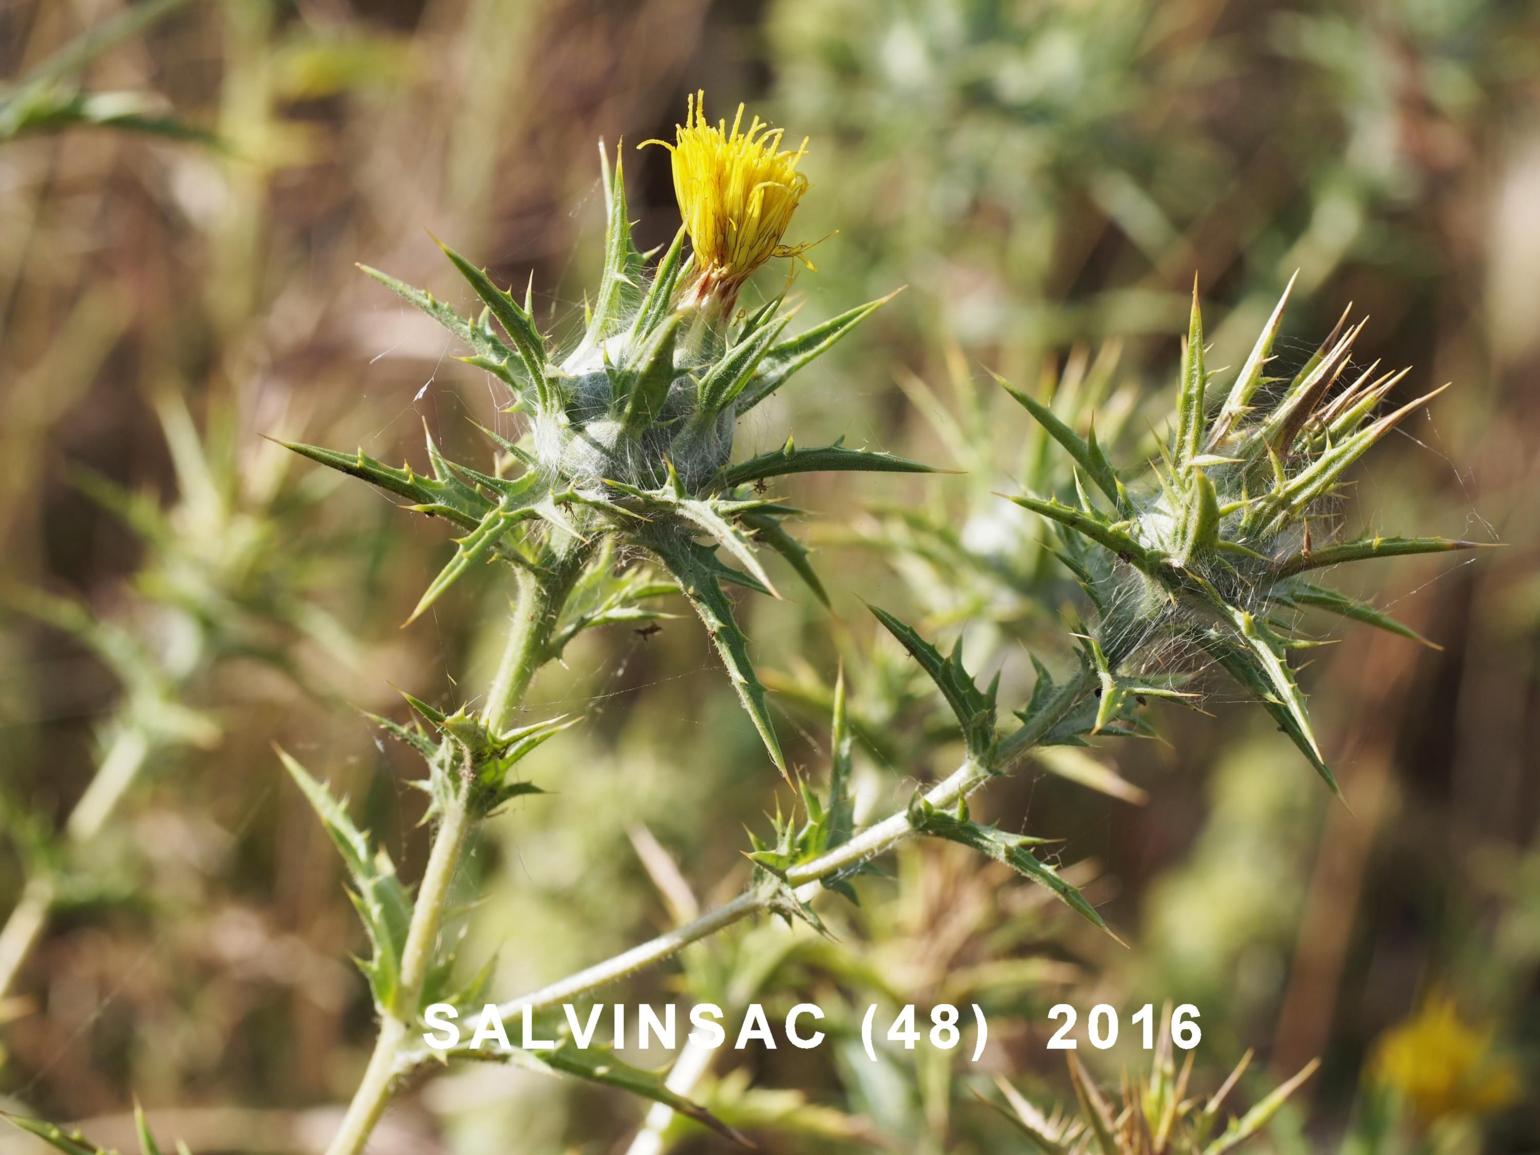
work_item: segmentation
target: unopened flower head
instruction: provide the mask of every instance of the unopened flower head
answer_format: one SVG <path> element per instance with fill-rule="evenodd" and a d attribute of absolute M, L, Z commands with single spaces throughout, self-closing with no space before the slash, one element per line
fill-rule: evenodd
<path fill-rule="evenodd" d="M 806 139 L 796 151 L 781 150 L 783 132 L 753 117 L 746 130 L 741 123 L 746 109 L 740 103 L 730 129 L 724 119 L 713 125 L 705 117 L 703 91 L 688 100 L 686 122 L 676 128 L 676 142 L 647 141 L 670 150 L 676 196 L 695 256 L 696 271 L 686 299 L 712 300 L 729 309 L 744 279 L 773 256 L 794 256 L 806 246 L 782 245 L 783 237 L 809 182 L 796 167 L 806 151 Z"/>

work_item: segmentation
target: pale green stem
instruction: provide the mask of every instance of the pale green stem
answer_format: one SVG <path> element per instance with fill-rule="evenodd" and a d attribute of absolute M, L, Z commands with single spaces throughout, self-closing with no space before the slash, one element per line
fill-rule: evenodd
<path fill-rule="evenodd" d="M 470 826 L 469 813 L 462 797 L 446 804 L 435 835 L 429 861 L 416 899 L 404 951 L 395 1007 L 383 1009 L 378 1036 L 364 1075 L 328 1151 L 328 1155 L 359 1155 L 390 1099 L 396 1079 L 402 1073 L 399 1062 L 401 1048 L 415 1019 L 423 985 L 433 960 L 435 944 L 452 882 Z"/>
<path fill-rule="evenodd" d="M 379 1032 L 367 1068 L 326 1155 L 361 1155 L 400 1078 L 414 1066 L 405 1044 L 419 1011 L 423 986 L 434 961 L 436 943 L 454 876 L 474 822 L 463 793 L 444 804 L 422 881 L 413 905 L 394 1007 L 382 1008 Z M 586 557 L 585 551 L 576 544 L 554 558 L 549 573 L 539 576 L 522 574 L 507 640 L 481 713 L 482 722 L 492 731 L 502 730 L 521 703 L 536 671 L 549 656 L 549 642 L 572 585 Z"/>
<path fill-rule="evenodd" d="M 71 813 L 66 828 L 69 837 L 76 843 L 87 843 L 101 832 L 141 770 L 151 750 L 150 739 L 140 728 L 126 728 L 118 731 L 96 773 Z"/>
<path fill-rule="evenodd" d="M 28 880 L 17 903 L 0 933 L 0 999 L 8 992 L 22 966 L 44 930 L 55 899 L 55 887 L 51 878 L 39 876 Z"/>
<path fill-rule="evenodd" d="M 482 721 L 491 728 L 503 726 L 512 705 L 521 701 L 542 658 L 550 627 L 548 622 L 541 628 L 548 616 L 540 584 L 531 576 L 521 574 L 513 619 L 501 657 L 482 710 Z"/>
<path fill-rule="evenodd" d="M 699 918 L 543 988 L 497 1007 L 497 1015 L 506 1022 L 523 1014 L 570 1002 L 669 958 L 690 945 L 768 908 L 772 897 L 750 890 Z M 1098 686 L 1096 671 L 1087 670 L 1055 691 L 1053 700 L 1031 721 L 1002 741 L 990 768 L 969 759 L 925 793 L 924 798 L 934 809 L 948 809 L 1011 766 L 1035 746 Z M 877 857 L 913 833 L 908 807 L 859 832 L 850 840 L 814 860 L 791 868 L 785 876 L 799 902 L 810 903 L 824 891 L 823 880 Z M 432 1052 L 415 1048 L 404 1057 L 412 1065 L 427 1059 Z M 472 1020 L 466 1032 L 473 1033 L 480 1020 Z"/>

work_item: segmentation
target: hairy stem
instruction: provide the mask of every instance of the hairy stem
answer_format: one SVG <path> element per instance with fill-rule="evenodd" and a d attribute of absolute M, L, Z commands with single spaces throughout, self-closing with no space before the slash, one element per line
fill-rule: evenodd
<path fill-rule="evenodd" d="M 380 1027 L 370 1061 L 326 1155 L 360 1155 L 388 1103 L 399 1078 L 414 1065 L 405 1046 L 418 1017 L 423 987 L 434 962 L 437 940 L 453 881 L 475 821 L 463 793 L 444 803 L 427 865 L 415 899 L 403 954 L 397 996 L 392 1007 L 382 1008 Z M 549 568 L 537 575 L 521 575 L 508 636 L 481 713 L 483 724 L 495 731 L 504 728 L 523 701 L 534 674 L 549 656 L 550 639 L 587 553 L 581 544 L 573 543 L 551 556 Z"/>
<path fill-rule="evenodd" d="M 482 711 L 482 721 L 493 729 L 504 725 L 513 707 L 522 702 L 530 681 L 542 658 L 552 627 L 543 584 L 530 575 L 521 574 L 511 627 Z"/>
<path fill-rule="evenodd" d="M 396 1005 L 383 1011 L 377 1040 L 366 1070 L 327 1155 L 357 1155 L 362 1152 L 373 1129 L 387 1105 L 398 1075 L 401 1046 L 417 1016 L 416 1010 L 433 957 L 436 940 L 454 876 L 470 829 L 469 812 L 463 800 L 458 798 L 445 805 L 412 914 L 404 951 Z"/>
<path fill-rule="evenodd" d="M 529 994 L 499 1005 L 496 1012 L 505 1022 L 525 1013 L 567 1003 L 674 956 L 687 946 L 717 933 L 749 916 L 768 909 L 770 898 L 752 889 L 692 921 Z M 1087 669 L 1060 687 L 1043 710 L 1001 742 L 991 766 L 981 766 L 970 758 L 924 794 L 926 801 L 939 810 L 951 807 L 993 778 L 1009 770 L 1098 687 L 1096 671 Z M 845 843 L 811 861 L 791 868 L 785 875 L 800 902 L 811 902 L 824 891 L 823 881 L 881 855 L 912 833 L 908 807 L 864 829 Z M 404 1057 L 414 1066 L 432 1053 L 416 1047 Z M 480 1022 L 472 1020 L 471 1032 Z"/>

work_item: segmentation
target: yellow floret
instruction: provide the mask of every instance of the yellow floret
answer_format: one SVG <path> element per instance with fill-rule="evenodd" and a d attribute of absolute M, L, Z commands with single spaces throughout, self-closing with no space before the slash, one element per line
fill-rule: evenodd
<path fill-rule="evenodd" d="M 1494 1054 L 1491 1030 L 1474 1027 L 1463 1021 L 1450 998 L 1434 995 L 1415 1016 L 1387 1033 L 1377 1046 L 1373 1067 L 1379 1081 L 1400 1093 L 1424 1121 L 1488 1113 L 1507 1106 L 1517 1099 L 1518 1079 L 1512 1063 Z"/>
<path fill-rule="evenodd" d="M 807 148 L 806 140 L 797 151 L 781 151 L 783 130 L 773 129 L 755 116 L 743 130 L 744 105 L 739 105 L 730 130 L 725 120 L 713 125 L 705 119 L 703 91 L 688 101 L 686 122 L 676 128 L 676 142 L 647 141 L 670 150 L 675 193 L 696 260 L 695 291 L 701 298 L 714 294 L 730 303 L 744 279 L 772 256 L 792 256 L 806 246 L 785 246 L 781 242 L 797 206 L 808 187 L 808 179 L 796 169 Z"/>

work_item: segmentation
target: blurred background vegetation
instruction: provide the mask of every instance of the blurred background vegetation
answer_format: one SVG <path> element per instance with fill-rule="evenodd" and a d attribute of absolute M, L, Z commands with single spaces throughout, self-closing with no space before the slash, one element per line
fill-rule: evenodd
<path fill-rule="evenodd" d="M 493 659 L 476 646 L 504 591 L 465 583 L 410 629 L 397 629 L 443 558 L 443 534 L 279 454 L 265 434 L 420 460 L 422 428 L 501 422 L 486 382 L 437 331 L 355 272 L 355 260 L 454 295 L 430 232 L 534 291 L 547 330 L 567 335 L 599 257 L 602 205 L 595 141 L 622 142 L 640 240 L 665 243 L 677 222 L 664 155 L 629 147 L 670 130 L 698 86 L 720 116 L 741 99 L 809 145 L 810 192 L 788 240 L 822 239 L 792 286 L 811 320 L 910 286 L 749 426 L 746 451 L 840 435 L 967 472 L 938 478 L 813 479 L 784 488 L 810 511 L 833 611 L 800 594 L 743 609 L 803 766 L 825 766 L 827 686 L 844 658 L 870 790 L 894 791 L 949 767 L 913 671 L 872 633 L 858 596 L 895 608 L 933 634 L 966 634 L 974 665 L 1018 657 L 1065 595 L 1030 518 L 992 496 L 1040 470 L 1028 416 L 999 396 L 985 365 L 1026 387 L 1063 375 L 1130 446 L 1164 420 L 1193 273 L 1209 305 L 1214 365 L 1237 364 L 1290 273 L 1300 272 L 1282 360 L 1299 364 L 1349 302 L 1373 318 L 1358 355 L 1415 368 L 1403 389 L 1456 385 L 1363 470 L 1350 524 L 1506 543 L 1476 558 L 1384 564 L 1375 597 L 1443 648 L 1353 628 L 1306 673 L 1318 728 L 1352 809 L 1337 806 L 1260 712 L 1209 698 L 1209 717 L 1160 712 L 1163 738 L 1039 763 L 982 804 L 993 822 L 1056 835 L 1128 951 L 948 847 L 909 847 L 853 908 L 830 908 L 834 942 L 769 926 L 743 930 L 627 987 L 625 997 L 864 1003 L 979 999 L 999 1030 L 983 1069 L 925 1052 L 872 1067 L 846 1035 L 825 1052 L 719 1057 L 695 1093 L 773 1151 L 996 1152 L 1025 1149 L 977 1100 L 997 1073 L 1049 1102 L 1068 1086 L 1042 1044 L 1051 1003 L 1192 1001 L 1204 1014 L 1198 1087 L 1210 1092 L 1249 1046 L 1258 1090 L 1323 1059 L 1270 1140 L 1278 1150 L 1519 1152 L 1540 1149 L 1540 542 L 1540 10 L 1519 0 L 1227 3 L 1223 0 L 633 0 L 161 0 L 6 0 L 0 4 L 0 613 L 0 910 L 47 872 L 54 915 L 0 1007 L 0 1107 L 94 1123 L 99 1138 L 128 1143 L 131 1096 L 196 1150 L 307 1151 L 325 1143 L 370 1042 L 370 1005 L 345 956 L 360 943 L 324 837 L 271 754 L 278 741 L 347 792 L 412 878 L 422 863 L 421 801 L 356 709 L 395 712 L 399 688 L 430 699 Z M 483 896 L 468 929 L 505 998 L 612 953 L 743 880 L 744 824 L 764 832 L 779 789 L 697 630 L 586 636 L 535 693 L 552 712 L 585 703 L 598 717 L 541 750 L 530 775 L 552 791 L 495 821 L 464 889 Z M 440 1076 L 403 1101 L 376 1139 L 380 1151 L 625 1150 L 645 1105 L 522 1071 L 481 1067 Z M 142 773 L 107 822 L 76 807 L 99 766 L 132 757 Z M 722 1139 L 660 1120 L 643 1150 L 725 1151 Z M 1143 1061 L 1128 1051 L 1086 1057 L 1107 1084 Z"/>

